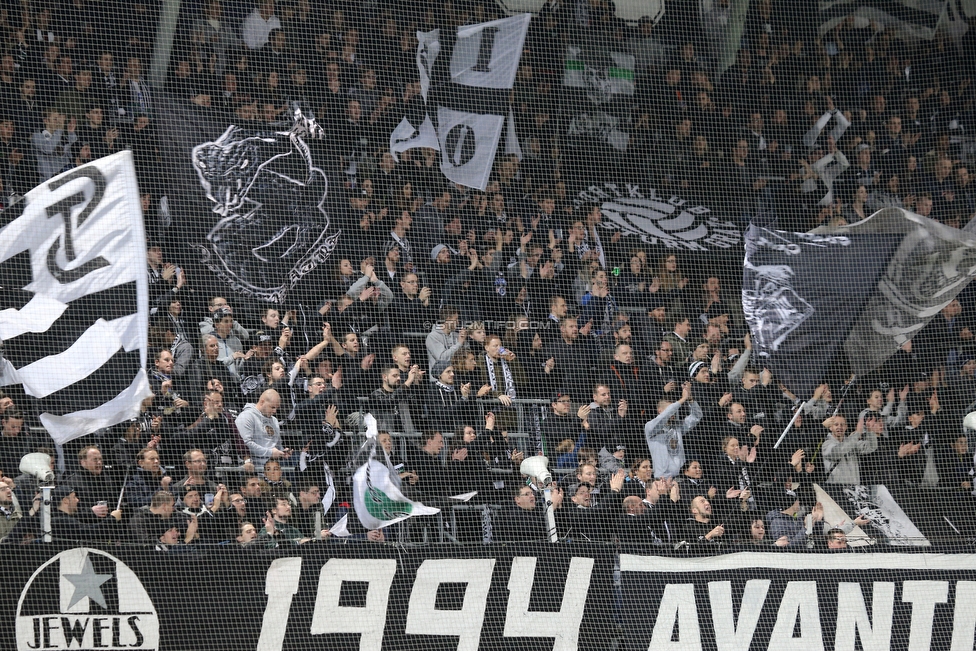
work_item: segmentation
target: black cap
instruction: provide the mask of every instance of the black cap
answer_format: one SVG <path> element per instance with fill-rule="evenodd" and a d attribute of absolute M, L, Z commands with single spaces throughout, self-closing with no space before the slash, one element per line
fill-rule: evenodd
<path fill-rule="evenodd" d="M 273 337 L 269 334 L 262 330 L 258 330 L 255 334 L 258 343 L 269 343 L 273 341 Z"/>
<path fill-rule="evenodd" d="M 228 316 L 233 316 L 231 310 L 225 307 L 220 307 L 213 312 L 213 320 L 215 323 L 219 321 Z"/>
<path fill-rule="evenodd" d="M 69 485 L 62 485 L 56 487 L 52 492 L 52 502 L 56 508 L 64 498 L 75 492 L 75 489 Z"/>
<path fill-rule="evenodd" d="M 770 508 L 778 511 L 782 511 L 790 508 L 799 498 L 797 494 L 791 491 L 776 491 L 767 495 L 766 498 Z"/>

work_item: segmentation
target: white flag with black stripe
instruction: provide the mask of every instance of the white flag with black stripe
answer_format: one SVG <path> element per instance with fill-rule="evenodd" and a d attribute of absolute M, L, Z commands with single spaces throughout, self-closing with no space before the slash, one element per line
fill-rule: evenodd
<path fill-rule="evenodd" d="M 59 175 L 28 193 L 23 214 L 0 230 L 0 272 L 3 278 L 5 309 L 0 310 L 0 336 L 5 344 L 1 385 L 22 384 L 26 394 L 37 399 L 41 422 L 56 442 L 62 443 L 139 415 L 141 402 L 151 394 L 146 373 L 148 314 L 148 288 L 145 233 L 131 152 L 124 151 Z"/>

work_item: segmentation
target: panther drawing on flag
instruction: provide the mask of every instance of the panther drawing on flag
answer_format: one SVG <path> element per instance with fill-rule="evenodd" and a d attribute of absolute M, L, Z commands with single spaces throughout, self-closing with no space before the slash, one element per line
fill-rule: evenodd
<path fill-rule="evenodd" d="M 330 220 L 325 208 L 328 185 L 324 172 L 315 165 L 305 138 L 322 138 L 323 132 L 314 119 L 296 108 L 294 112 L 295 125 L 290 131 L 258 131 L 231 125 L 219 138 L 193 147 L 192 164 L 218 219 L 207 235 L 208 248 L 199 245 L 204 263 L 242 294 L 277 303 L 304 276 L 326 259 L 336 245 L 339 233 L 328 234 Z"/>

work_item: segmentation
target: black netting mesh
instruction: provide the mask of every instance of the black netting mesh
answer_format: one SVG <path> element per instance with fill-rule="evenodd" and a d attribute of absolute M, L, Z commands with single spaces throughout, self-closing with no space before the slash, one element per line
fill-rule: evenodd
<path fill-rule="evenodd" d="M 976 400 L 976 234 L 975 4 L 970 0 L 460 0 L 407 2 L 278 0 L 9 0 L 0 4 L 0 514 L 0 554 L 13 570 L 2 600 L 4 649 L 117 648 L 973 649 L 976 615 L 974 422 L 963 425 Z"/>

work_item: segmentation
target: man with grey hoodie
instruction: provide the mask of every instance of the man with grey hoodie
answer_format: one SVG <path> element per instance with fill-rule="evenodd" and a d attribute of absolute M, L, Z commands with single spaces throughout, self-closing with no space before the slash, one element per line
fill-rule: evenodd
<path fill-rule="evenodd" d="M 685 461 L 685 454 L 683 442 L 683 436 L 696 426 L 704 416 L 702 410 L 692 396 L 691 384 L 687 382 L 683 385 L 682 397 L 674 403 L 663 400 L 658 403 L 658 416 L 646 423 L 644 429 L 645 437 L 652 460 L 655 478 L 674 477 L 678 474 Z M 679 424 L 671 423 L 684 403 L 691 401 L 689 415 Z"/>
<path fill-rule="evenodd" d="M 235 423 L 242 439 L 248 447 L 253 465 L 260 468 L 270 459 L 288 458 L 292 453 L 292 449 L 283 447 L 279 423 L 275 416 L 281 401 L 279 394 L 273 388 L 263 392 L 256 403 L 248 403 L 237 417 Z"/>
<path fill-rule="evenodd" d="M 467 330 L 462 328 L 458 331 L 459 311 L 454 306 L 445 306 L 439 313 L 440 323 L 433 326 L 426 339 L 426 346 L 428 353 L 429 368 L 432 372 L 434 364 L 441 361 L 450 363 L 452 356 L 463 347 L 467 339 Z"/>

